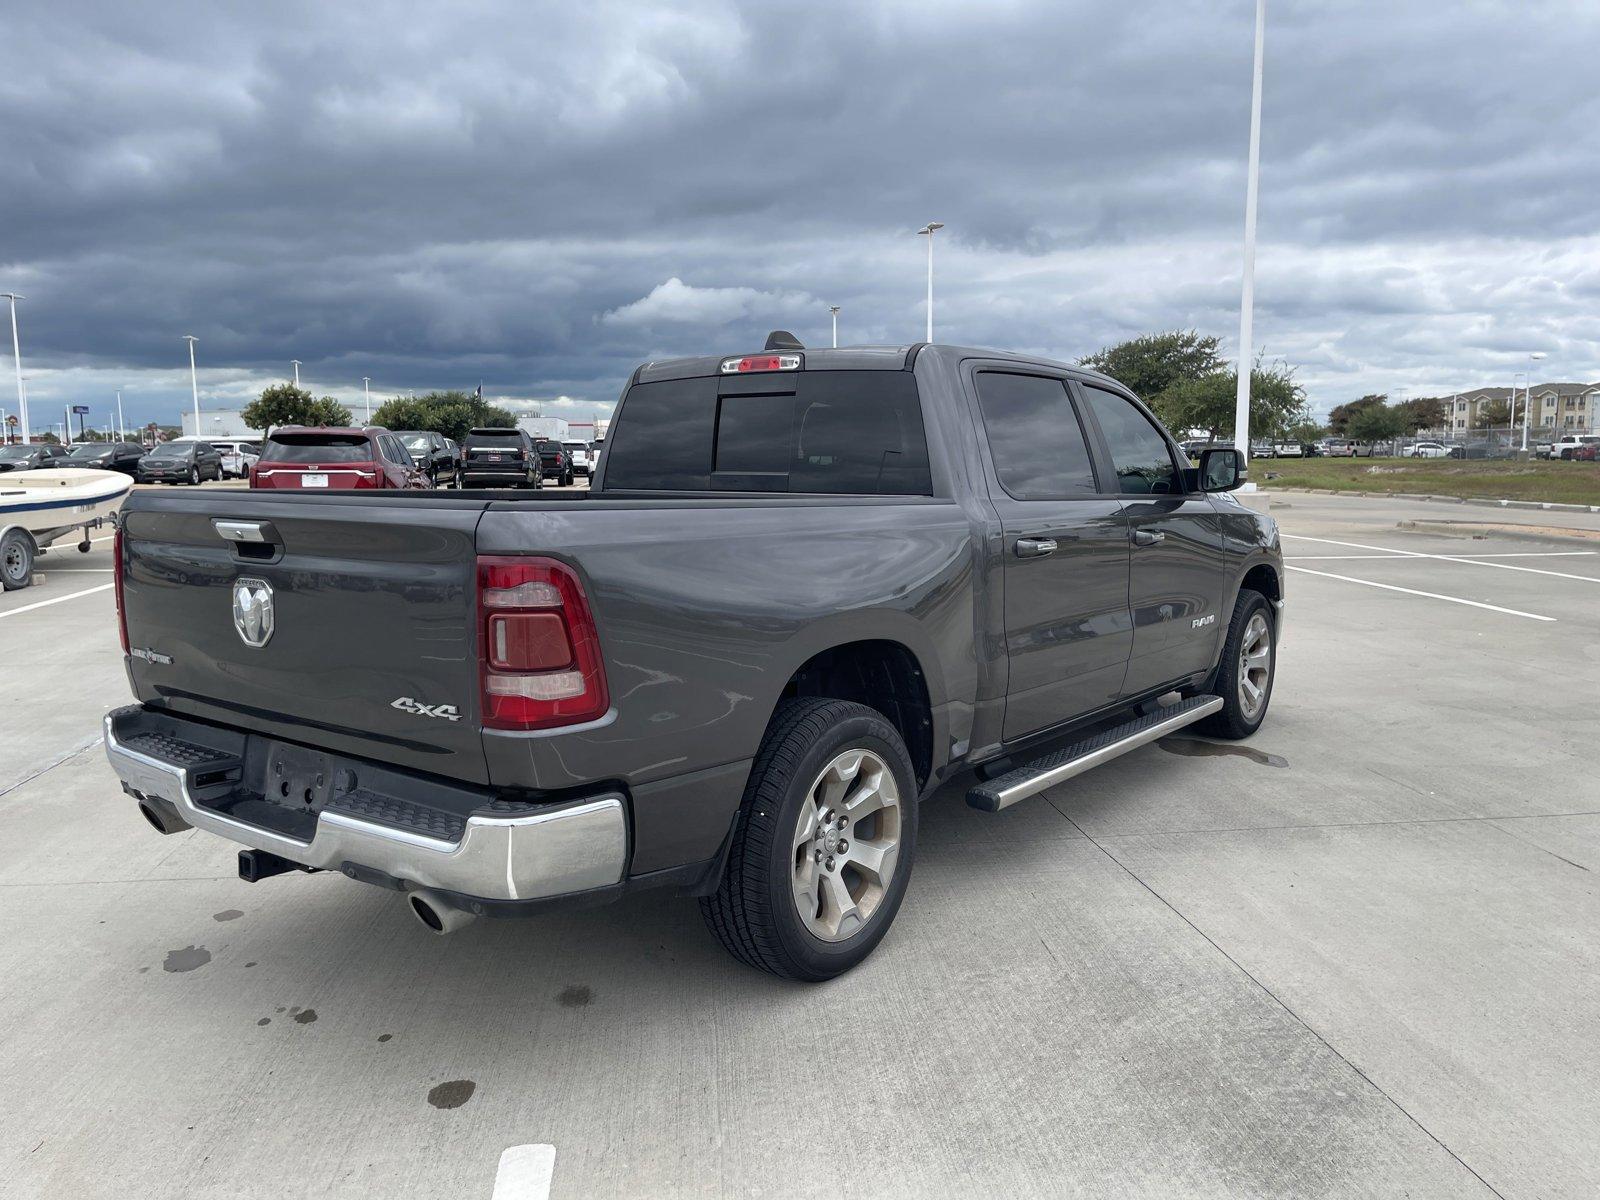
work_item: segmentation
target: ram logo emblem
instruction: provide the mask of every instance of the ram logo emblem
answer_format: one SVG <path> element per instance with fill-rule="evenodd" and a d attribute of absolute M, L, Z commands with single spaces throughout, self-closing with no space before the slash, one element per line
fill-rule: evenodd
<path fill-rule="evenodd" d="M 273 590 L 269 582 L 254 578 L 238 578 L 233 585 L 232 594 L 233 624 L 242 641 L 249 647 L 263 648 L 271 638 L 275 629 L 275 614 Z"/>

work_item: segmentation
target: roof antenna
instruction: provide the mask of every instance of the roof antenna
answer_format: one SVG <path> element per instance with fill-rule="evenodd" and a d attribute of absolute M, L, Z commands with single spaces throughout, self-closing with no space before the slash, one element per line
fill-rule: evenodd
<path fill-rule="evenodd" d="M 764 351 L 794 350 L 804 350 L 804 346 L 795 335 L 787 331 L 781 330 L 773 330 L 767 337 L 764 347 Z"/>

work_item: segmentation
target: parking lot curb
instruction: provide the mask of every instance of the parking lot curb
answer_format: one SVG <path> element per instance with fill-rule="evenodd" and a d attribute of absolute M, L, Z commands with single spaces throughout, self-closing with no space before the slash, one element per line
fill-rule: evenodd
<path fill-rule="evenodd" d="M 1262 490 L 1274 493 L 1343 496 L 1373 499 L 1386 499 L 1469 505 L 1541 511 L 1600 513 L 1600 505 L 1589 505 L 1542 501 L 1384 492 L 1380 491 L 1354 491 L 1262 485 Z"/>

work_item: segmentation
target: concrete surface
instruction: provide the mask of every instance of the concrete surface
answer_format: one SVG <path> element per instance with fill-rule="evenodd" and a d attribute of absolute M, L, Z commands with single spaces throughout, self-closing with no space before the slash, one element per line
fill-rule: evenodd
<path fill-rule="evenodd" d="M 158 838 L 118 792 L 97 744 L 99 715 L 127 698 L 108 591 L 79 595 L 109 577 L 107 552 L 50 554 L 44 583 L 0 598 L 0 891 L 9 917 L 0 960 L 0 1196 L 490 1196 L 501 1151 L 532 1142 L 556 1147 L 552 1196 L 1592 1196 L 1600 1191 L 1600 818 L 1594 701 L 1600 681 L 1600 555 L 1524 536 L 1450 537 L 1398 530 L 1413 504 L 1298 496 L 1273 501 L 1294 571 L 1274 710 L 1258 736 L 1235 747 L 1169 739 L 995 817 L 967 810 L 952 786 L 924 807 L 922 847 L 905 909 L 877 956 L 851 975 L 821 988 L 783 985 L 728 960 L 703 931 L 693 902 L 656 894 L 598 910 L 428 935 L 390 894 L 325 875 L 240 883 L 230 846 L 200 833 Z"/>

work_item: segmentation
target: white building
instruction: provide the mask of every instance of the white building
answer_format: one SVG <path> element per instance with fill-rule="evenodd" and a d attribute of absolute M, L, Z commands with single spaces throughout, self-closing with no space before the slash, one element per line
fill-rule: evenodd
<path fill-rule="evenodd" d="M 533 437 L 561 441 L 569 440 L 568 424 L 564 419 L 544 416 L 523 417 L 517 418 L 517 426 Z"/>
<path fill-rule="evenodd" d="M 183 411 L 181 421 L 183 435 L 190 436 L 238 438 L 260 437 L 260 431 L 251 429 L 245 424 L 240 410 L 230 409 L 202 409 L 200 415 L 200 429 L 195 428 L 194 412 L 190 408 Z"/>

